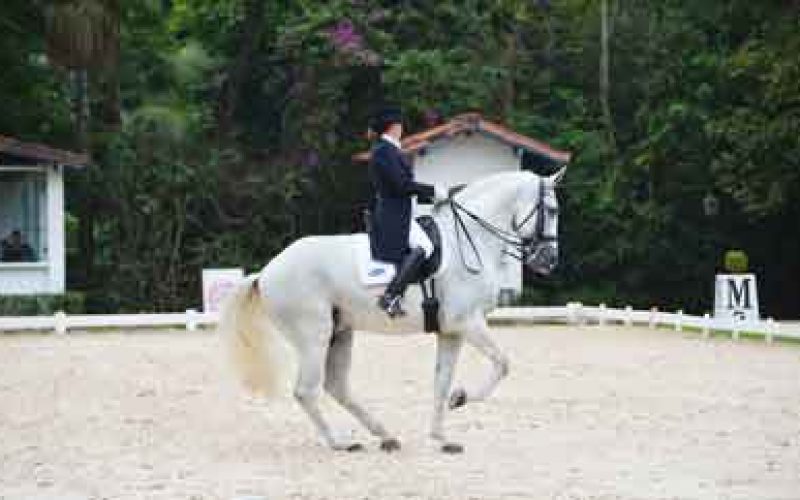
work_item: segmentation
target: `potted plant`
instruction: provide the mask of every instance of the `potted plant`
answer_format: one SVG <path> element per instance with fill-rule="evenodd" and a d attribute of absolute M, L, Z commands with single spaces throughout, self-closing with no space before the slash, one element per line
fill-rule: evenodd
<path fill-rule="evenodd" d="M 726 274 L 720 274 L 716 276 L 714 316 L 729 319 L 733 321 L 759 321 L 759 310 L 755 275 L 748 272 L 749 260 L 745 251 L 738 249 L 730 249 L 725 252 L 723 259 L 723 264 Z"/>

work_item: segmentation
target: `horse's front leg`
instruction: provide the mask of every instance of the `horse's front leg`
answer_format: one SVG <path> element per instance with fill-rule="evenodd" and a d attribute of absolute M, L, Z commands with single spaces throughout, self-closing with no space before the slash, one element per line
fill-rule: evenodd
<path fill-rule="evenodd" d="M 443 429 L 443 423 L 448 393 L 450 389 L 455 368 L 462 343 L 461 336 L 451 336 L 441 333 L 437 338 L 437 350 L 434 383 L 434 409 L 431 433 L 431 437 L 442 445 L 442 451 L 449 453 L 461 453 L 464 447 L 459 444 L 448 441 L 445 437 Z"/>
<path fill-rule="evenodd" d="M 499 383 L 508 373 L 508 358 L 490 337 L 490 331 L 484 317 L 480 317 L 473 322 L 465 332 L 464 339 L 490 360 L 492 366 L 488 378 L 473 392 L 468 393 L 465 389 L 459 387 L 453 391 L 448 406 L 453 409 L 463 406 L 468 401 L 483 401 L 491 395 Z"/>

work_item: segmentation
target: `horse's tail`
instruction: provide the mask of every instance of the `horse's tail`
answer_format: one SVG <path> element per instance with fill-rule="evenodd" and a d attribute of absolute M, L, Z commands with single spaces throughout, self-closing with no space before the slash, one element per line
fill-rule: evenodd
<path fill-rule="evenodd" d="M 218 332 L 226 344 L 234 369 L 246 388 L 251 392 L 262 395 L 270 395 L 275 392 L 281 371 L 277 365 L 279 358 L 275 353 L 277 336 L 269 321 L 268 312 L 258 285 L 258 274 L 249 276 L 233 290 L 227 298 L 221 312 Z"/>

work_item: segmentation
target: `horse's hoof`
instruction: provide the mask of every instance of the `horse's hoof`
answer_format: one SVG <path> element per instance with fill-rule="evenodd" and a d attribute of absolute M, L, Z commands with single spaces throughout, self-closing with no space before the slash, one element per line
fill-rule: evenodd
<path fill-rule="evenodd" d="M 442 452 L 449 454 L 459 454 L 463 453 L 464 449 L 463 445 L 456 443 L 446 443 L 441 447 Z"/>
<path fill-rule="evenodd" d="M 353 443 L 344 448 L 345 451 L 350 452 L 359 452 L 364 450 L 364 446 L 362 444 L 358 443 Z"/>
<path fill-rule="evenodd" d="M 451 410 L 456 409 L 465 405 L 467 401 L 467 396 L 466 391 L 462 388 L 456 388 L 451 395 L 449 401 L 449 407 Z"/>
<path fill-rule="evenodd" d="M 394 438 L 389 438 L 383 440 L 380 445 L 380 449 L 385 452 L 389 453 L 400 450 L 401 446 L 399 441 Z"/>

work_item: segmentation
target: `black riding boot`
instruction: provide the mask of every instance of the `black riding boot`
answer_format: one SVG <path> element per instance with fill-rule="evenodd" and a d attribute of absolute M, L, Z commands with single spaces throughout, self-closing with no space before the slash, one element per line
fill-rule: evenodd
<path fill-rule="evenodd" d="M 405 314 L 401 307 L 401 299 L 406 288 L 410 282 L 418 276 L 418 272 L 425 259 L 425 252 L 418 247 L 411 250 L 404 258 L 397 268 L 396 274 L 392 280 L 387 286 L 383 294 L 378 301 L 378 306 L 385 311 L 391 318 Z"/>

